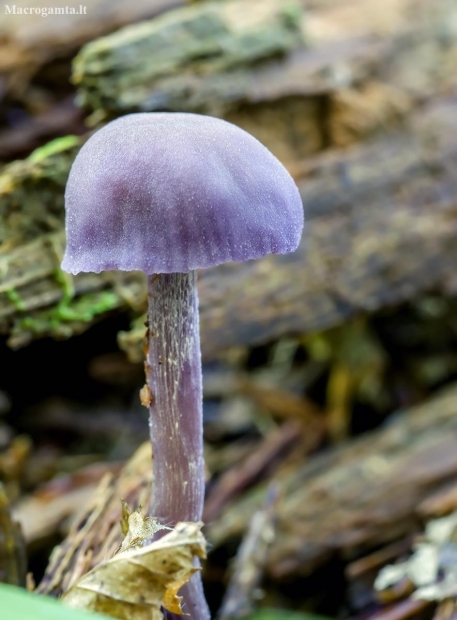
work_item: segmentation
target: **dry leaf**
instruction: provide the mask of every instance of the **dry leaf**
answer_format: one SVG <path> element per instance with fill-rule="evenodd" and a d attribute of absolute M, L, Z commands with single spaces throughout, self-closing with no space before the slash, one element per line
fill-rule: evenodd
<path fill-rule="evenodd" d="M 121 500 L 122 506 L 122 511 L 121 530 L 125 537 L 115 554 L 143 546 L 159 531 L 164 530 L 172 530 L 167 526 L 161 525 L 156 518 L 143 515 L 141 506 L 136 510 L 131 513 L 125 500 Z"/>
<path fill-rule="evenodd" d="M 181 603 L 182 597 L 178 597 L 178 592 L 183 585 L 190 579 L 187 578 L 180 581 L 177 581 L 170 585 L 170 586 L 165 592 L 162 604 L 169 611 L 175 614 L 183 614 L 183 611 L 181 607 Z M 193 568 L 195 572 L 200 569 Z"/>
<path fill-rule="evenodd" d="M 100 564 L 84 576 L 64 594 L 63 601 L 71 607 L 82 608 L 103 613 L 122 620 L 162 620 L 163 616 L 160 609 L 162 605 L 174 613 L 182 613 L 178 591 L 198 569 L 193 566 L 193 556 L 205 557 L 205 540 L 201 532 L 202 523 L 178 523 L 175 529 L 157 541 L 143 547 L 130 549 L 119 553 L 109 560 Z"/>
<path fill-rule="evenodd" d="M 413 598 L 434 601 L 438 601 L 457 596 L 457 511 L 448 516 L 431 521 L 427 525 L 423 539 L 414 546 L 414 553 L 407 561 L 393 565 L 384 567 L 380 572 L 374 584 L 376 590 L 382 592 L 387 589 L 394 587 L 403 579 L 408 579 L 416 589 L 412 596 Z"/>

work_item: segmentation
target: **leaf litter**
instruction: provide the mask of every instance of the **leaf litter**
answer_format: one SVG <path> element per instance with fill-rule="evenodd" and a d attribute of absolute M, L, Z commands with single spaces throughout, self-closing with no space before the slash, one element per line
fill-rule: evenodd
<path fill-rule="evenodd" d="M 155 518 L 144 516 L 140 509 L 131 512 L 123 501 L 121 528 L 125 537 L 118 551 L 112 558 L 102 562 L 82 577 L 66 591 L 62 598 L 63 602 L 72 608 L 82 608 L 109 615 L 120 620 L 163 620 L 162 607 L 175 614 L 183 614 L 179 590 L 199 569 L 194 566 L 193 560 L 195 556 L 204 559 L 206 555 L 206 542 L 201 531 L 202 523 L 178 523 L 173 530 L 160 524 Z M 151 537 L 160 530 L 171 530 L 161 538 L 151 543 Z"/>
<path fill-rule="evenodd" d="M 420 599 L 430 601 L 440 601 L 457 596 L 457 511 L 448 516 L 430 521 L 426 527 L 423 539 L 415 544 L 413 553 L 409 559 L 403 562 L 384 567 L 379 573 L 374 585 L 376 590 L 381 593 L 395 586 L 402 580 L 408 580 L 415 589 L 412 595 L 413 599 Z"/>

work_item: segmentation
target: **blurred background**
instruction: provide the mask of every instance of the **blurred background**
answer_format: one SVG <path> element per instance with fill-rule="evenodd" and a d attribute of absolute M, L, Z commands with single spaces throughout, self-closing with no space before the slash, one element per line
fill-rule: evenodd
<path fill-rule="evenodd" d="M 457 534 L 454 523 L 457 504 L 457 6 L 456 0 L 222 0 L 215 2 L 172 0 L 88 0 L 86 5 L 66 0 L 67 14 L 52 15 L 61 0 L 33 0 L 0 6 L 0 475 L 0 581 L 23 585 L 28 570 L 42 593 L 58 596 L 80 571 L 87 570 L 120 541 L 120 496 L 132 506 L 147 505 L 150 465 L 147 414 L 137 395 L 144 383 L 143 348 L 146 296 L 143 275 L 114 273 L 68 277 L 59 267 L 64 247 L 64 188 L 72 160 L 89 134 L 113 118 L 133 111 L 187 111 L 222 117 L 255 135 L 284 163 L 300 188 L 307 224 L 297 253 L 206 270 L 199 279 L 204 376 L 204 411 L 208 486 L 205 513 L 210 552 L 203 574 L 210 605 L 222 620 L 238 617 L 306 619 L 315 614 L 336 618 L 453 618 L 457 591 Z M 397 562 L 396 573 L 373 585 L 382 567 Z M 247 588 L 241 583 L 236 562 L 252 567 Z M 428 548 L 427 561 L 417 556 L 417 540 Z M 85 527 L 96 509 L 104 518 Z M 413 591 L 427 584 L 429 590 L 419 599 Z"/>

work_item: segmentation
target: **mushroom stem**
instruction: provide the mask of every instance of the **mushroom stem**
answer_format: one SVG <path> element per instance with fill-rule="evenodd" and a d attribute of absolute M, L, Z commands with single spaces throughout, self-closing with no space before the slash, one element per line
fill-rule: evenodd
<path fill-rule="evenodd" d="M 185 273 L 161 274 L 148 277 L 148 313 L 149 329 L 146 374 L 150 395 L 150 430 L 153 454 L 154 481 L 150 511 L 162 524 L 174 526 L 179 521 L 199 522 L 202 518 L 205 486 L 203 447 L 202 404 L 202 380 L 196 271 Z M 183 597 L 183 608 L 192 620 L 206 620 L 209 616 L 199 573 L 195 573 L 188 585 L 179 592 Z"/>

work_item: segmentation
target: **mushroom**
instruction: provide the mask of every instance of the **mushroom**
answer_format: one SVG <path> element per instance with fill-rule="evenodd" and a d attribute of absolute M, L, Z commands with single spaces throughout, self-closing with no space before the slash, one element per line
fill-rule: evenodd
<path fill-rule="evenodd" d="M 180 521 L 201 521 L 205 487 L 202 421 L 202 386 L 196 270 L 215 266 L 228 261 L 245 261 L 266 255 L 292 252 L 297 248 L 303 229 L 303 207 L 298 190 L 287 170 L 260 142 L 243 130 L 224 120 L 188 113 L 139 113 L 125 116 L 109 123 L 91 137 L 81 149 L 71 169 L 65 196 L 67 246 L 61 268 L 73 274 L 109 270 L 140 270 L 147 274 L 149 335 L 146 368 L 147 385 L 141 399 L 149 404 L 154 476 L 150 513 L 167 526 Z M 197 573 L 182 590 L 184 610 L 193 619 L 203 620 L 209 617 L 200 578 Z"/>

